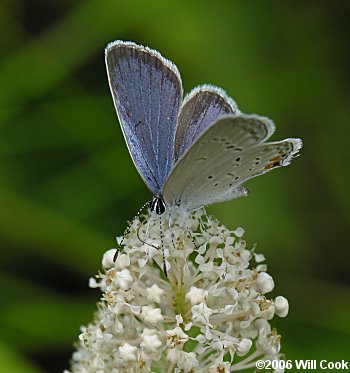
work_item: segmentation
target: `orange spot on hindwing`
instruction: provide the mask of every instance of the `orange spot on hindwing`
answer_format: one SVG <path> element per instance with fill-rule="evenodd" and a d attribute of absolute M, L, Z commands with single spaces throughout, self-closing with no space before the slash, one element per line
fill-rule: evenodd
<path fill-rule="evenodd" d="M 267 170 L 281 165 L 281 163 L 279 162 L 281 162 L 283 158 L 279 156 L 278 156 L 276 157 L 275 157 L 269 160 L 273 163 L 270 163 L 268 164 L 263 168 Z"/>

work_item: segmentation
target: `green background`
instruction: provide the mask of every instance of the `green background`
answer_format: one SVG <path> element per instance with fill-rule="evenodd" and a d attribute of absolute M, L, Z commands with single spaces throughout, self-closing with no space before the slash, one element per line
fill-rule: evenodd
<path fill-rule="evenodd" d="M 88 288 L 88 278 L 99 270 L 102 253 L 115 245 L 115 236 L 122 234 L 127 222 L 151 196 L 134 167 L 123 140 L 108 87 L 104 64 L 104 46 L 115 39 L 131 40 L 154 48 L 176 63 L 181 73 L 186 93 L 197 84 L 210 83 L 223 87 L 237 102 L 242 111 L 270 116 L 278 126 L 273 141 L 289 137 L 302 137 L 304 144 L 301 154 L 292 165 L 246 183 L 251 192 L 249 197 L 210 207 L 209 211 L 231 228 L 244 226 L 248 242 L 267 257 L 269 272 L 275 279 L 276 287 L 273 295 L 284 295 L 290 300 L 290 315 L 286 318 L 272 321 L 282 335 L 283 350 L 288 359 L 326 359 L 330 361 L 349 359 L 350 340 L 349 241 L 350 200 L 349 195 L 349 136 L 350 132 L 349 83 L 349 46 L 348 39 L 350 2 L 346 1 L 176 1 L 64 1 L 3 0 L 0 5 L 0 244 L 0 372 L 60 372 L 66 367 L 81 325 L 91 321 L 99 292 Z"/>

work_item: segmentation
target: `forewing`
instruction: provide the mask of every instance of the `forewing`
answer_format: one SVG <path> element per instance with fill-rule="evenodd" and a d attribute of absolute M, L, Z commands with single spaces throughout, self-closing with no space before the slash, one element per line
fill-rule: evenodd
<path fill-rule="evenodd" d="M 179 159 L 201 133 L 220 117 L 226 114 L 234 114 L 239 112 L 234 101 L 220 88 L 210 85 L 204 85 L 193 89 L 185 98 L 181 106 L 175 135 L 175 139 L 174 156 L 175 162 Z"/>
<path fill-rule="evenodd" d="M 136 167 L 147 185 L 154 195 L 158 194 L 173 165 L 173 152 L 176 121 L 182 96 L 182 87 L 180 75 L 176 66 L 164 58 L 157 52 L 151 49 L 128 42 L 117 41 L 108 45 L 106 49 L 106 61 L 109 84 L 118 116 L 129 151 Z"/>
<path fill-rule="evenodd" d="M 271 124 L 267 118 L 243 115 L 238 117 L 227 116 L 220 119 L 208 128 L 188 150 L 178 162 L 166 180 L 163 190 L 163 197 L 168 205 L 182 205 L 190 209 L 196 208 L 201 206 L 232 199 L 247 194 L 247 190 L 241 185 L 244 181 L 267 172 L 275 168 L 289 164 L 291 160 L 301 147 L 301 141 L 297 139 L 289 139 L 275 143 L 261 143 L 269 137 Z"/>

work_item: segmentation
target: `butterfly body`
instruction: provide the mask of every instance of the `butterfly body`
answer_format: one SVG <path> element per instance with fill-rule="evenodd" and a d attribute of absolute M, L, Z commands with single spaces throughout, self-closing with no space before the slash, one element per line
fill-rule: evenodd
<path fill-rule="evenodd" d="M 214 203 L 228 200 L 248 194 L 242 183 L 252 178 L 282 166 L 288 165 L 302 146 L 301 139 L 288 139 L 278 142 L 267 143 L 266 140 L 273 134 L 275 127 L 272 121 L 265 117 L 244 114 L 239 111 L 235 102 L 220 88 L 210 85 L 198 86 L 182 99 L 182 83 L 178 69 L 173 63 L 161 56 L 158 52 L 131 42 L 117 41 L 108 45 L 106 49 L 106 61 L 109 84 L 122 130 L 133 161 L 142 178 L 154 196 L 150 206 L 151 210 L 160 215 L 165 211 L 166 207 L 180 206 L 189 210 Z"/>

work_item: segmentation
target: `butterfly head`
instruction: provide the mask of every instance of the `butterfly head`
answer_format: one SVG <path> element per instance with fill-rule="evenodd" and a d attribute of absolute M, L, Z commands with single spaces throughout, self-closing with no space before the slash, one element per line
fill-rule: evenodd
<path fill-rule="evenodd" d="M 166 210 L 166 206 L 162 198 L 154 196 L 150 204 L 150 210 L 158 215 L 162 215 L 165 211 Z"/>

